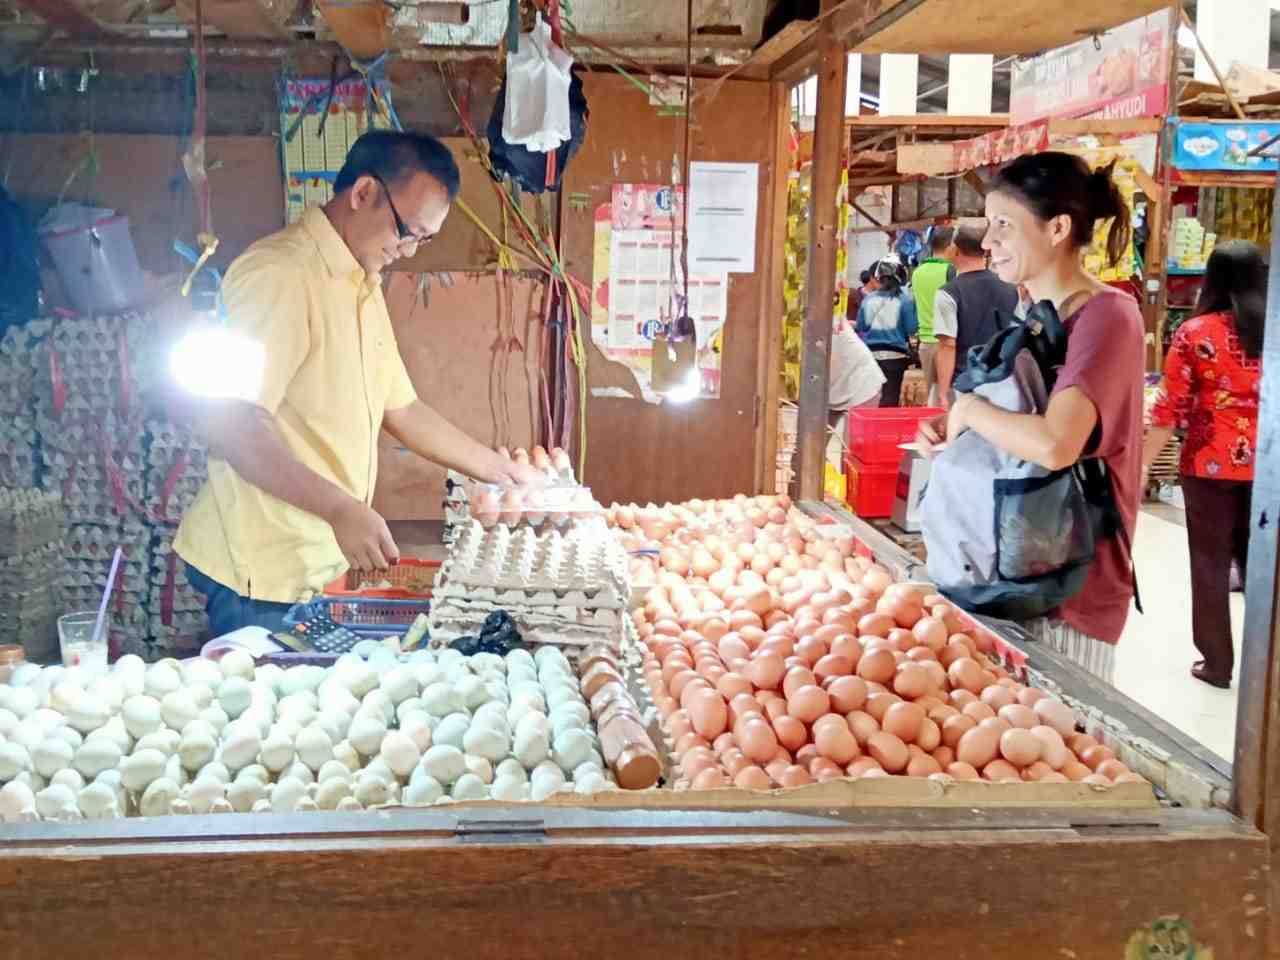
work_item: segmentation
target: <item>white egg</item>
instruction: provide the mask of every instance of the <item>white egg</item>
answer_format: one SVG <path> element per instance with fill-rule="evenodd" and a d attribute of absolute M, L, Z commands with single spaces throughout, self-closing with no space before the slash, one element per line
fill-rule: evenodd
<path fill-rule="evenodd" d="M 499 702 L 504 708 L 510 703 L 510 693 L 505 680 L 496 674 L 491 674 L 483 680 L 483 687 L 487 700 Z"/>
<path fill-rule="evenodd" d="M 354 791 L 354 798 L 365 808 L 382 805 L 389 803 L 392 795 L 390 785 L 379 777 L 370 777 L 359 780 L 356 784 Z"/>
<path fill-rule="evenodd" d="M 295 755 L 294 738 L 277 726 L 261 744 L 258 761 L 271 772 L 278 773 L 294 763 Z"/>
<path fill-rule="evenodd" d="M 493 762 L 497 762 L 508 755 L 511 745 L 508 736 L 503 732 L 484 725 L 472 724 L 464 734 L 462 747 L 466 753 L 483 757 Z"/>
<path fill-rule="evenodd" d="M 529 733 L 538 733 L 549 738 L 551 734 L 551 727 L 546 715 L 536 711 L 531 711 L 521 716 L 514 730 L 517 735 Z"/>
<path fill-rule="evenodd" d="M 523 734 L 517 734 L 512 750 L 514 757 L 527 769 L 534 769 L 548 757 L 550 750 L 550 741 L 546 735 L 537 731 L 528 731 Z"/>
<path fill-rule="evenodd" d="M 151 696 L 141 695 L 128 698 L 123 704 L 122 715 L 127 731 L 136 738 L 141 738 L 161 728 L 163 720 L 160 702 Z"/>
<path fill-rule="evenodd" d="M 139 802 L 139 811 L 142 816 L 158 816 L 167 815 L 170 811 L 170 806 L 178 797 L 180 789 L 177 783 L 165 778 L 160 778 L 152 781 L 146 788 Z"/>
<path fill-rule="evenodd" d="M 477 709 L 489 700 L 484 681 L 476 676 L 468 676 L 462 678 L 457 682 L 456 687 L 458 694 L 462 699 L 465 706 L 471 710 Z"/>
<path fill-rule="evenodd" d="M 175 753 L 166 760 L 163 777 L 181 786 L 189 782 L 190 776 L 186 770 L 181 764 L 181 758 Z"/>
<path fill-rule="evenodd" d="M 228 799 L 224 797 L 217 797 L 213 802 L 210 809 L 210 814 L 219 814 L 236 812 Z"/>
<path fill-rule="evenodd" d="M 112 717 L 102 726 L 89 732 L 83 739 L 87 740 L 101 738 L 111 739 L 119 748 L 122 754 L 131 751 L 134 740 L 128 733 L 120 716 L 116 715 Z"/>
<path fill-rule="evenodd" d="M 281 779 L 288 778 L 295 779 L 305 784 L 309 784 L 315 782 L 315 775 L 311 768 L 299 760 L 297 760 L 282 774 Z"/>
<path fill-rule="evenodd" d="M 437 743 L 427 750 L 422 756 L 420 764 L 425 773 L 431 776 L 442 784 L 448 785 L 453 783 L 466 772 L 465 755 L 456 746 Z"/>
<path fill-rule="evenodd" d="M 21 721 L 10 737 L 11 742 L 21 745 L 29 753 L 35 749 L 46 739 L 47 733 L 34 719 L 28 718 Z"/>
<path fill-rule="evenodd" d="M 27 717 L 40 706 L 40 698 L 36 691 L 28 687 L 11 687 L 9 701 L 5 706 L 20 719 Z"/>
<path fill-rule="evenodd" d="M 426 714 L 425 707 L 420 697 L 414 696 L 401 701 L 396 707 L 396 717 L 398 722 L 402 724 L 407 716 L 415 714 Z"/>
<path fill-rule="evenodd" d="M 120 816 L 116 791 L 110 785 L 96 781 L 87 785 L 77 793 L 77 803 L 81 813 L 87 819 L 106 819 Z"/>
<path fill-rule="evenodd" d="M 490 760 L 484 757 L 471 754 L 465 754 L 464 759 L 469 773 L 473 774 L 486 784 L 491 784 L 494 778 L 493 768 Z"/>
<path fill-rule="evenodd" d="M 103 700 L 112 711 L 119 710 L 126 696 L 124 686 L 118 677 L 107 675 L 98 678 L 92 682 L 89 690 Z"/>
<path fill-rule="evenodd" d="M 221 762 L 234 772 L 255 761 L 261 748 L 261 736 L 256 728 L 243 725 L 238 721 L 227 728 L 219 755 Z"/>
<path fill-rule="evenodd" d="M 443 718 L 433 731 L 433 743 L 450 745 L 462 749 L 464 745 L 464 739 L 471 724 L 469 716 L 464 713 L 453 713 Z"/>
<path fill-rule="evenodd" d="M 443 786 L 432 777 L 423 773 L 420 767 L 403 795 L 405 804 L 409 806 L 426 806 L 431 805 L 438 801 L 444 793 Z"/>
<path fill-rule="evenodd" d="M 122 752 L 118 744 L 112 739 L 104 737 L 91 737 L 76 751 L 73 760 L 73 767 L 86 778 L 91 779 L 104 771 L 116 768 L 122 758 Z"/>
<path fill-rule="evenodd" d="M 31 769 L 31 759 L 28 749 L 20 743 L 14 742 L 0 743 L 0 781 L 8 781 L 13 779 L 21 772 Z"/>
<path fill-rule="evenodd" d="M 255 673 L 254 657 L 247 651 L 234 649 L 227 652 L 218 662 L 219 666 L 224 678 L 238 677 L 248 681 L 254 679 Z"/>
<path fill-rule="evenodd" d="M 341 812 L 347 812 L 364 811 L 364 806 L 353 796 L 343 797 L 336 809 Z"/>
<path fill-rule="evenodd" d="M 300 731 L 295 742 L 295 748 L 299 760 L 313 771 L 318 770 L 324 763 L 333 758 L 333 742 L 328 733 L 317 725 L 312 725 Z"/>
<path fill-rule="evenodd" d="M 156 750 L 163 754 L 166 758 L 177 751 L 181 736 L 178 732 L 165 729 L 142 736 L 135 744 L 132 752 L 137 753 L 147 749 Z"/>
<path fill-rule="evenodd" d="M 69 725 L 82 733 L 86 734 L 102 726 L 107 722 L 111 715 L 109 708 L 99 697 L 87 693 L 70 706 L 67 716 L 67 721 Z"/>
<path fill-rule="evenodd" d="M 609 781 L 600 772 L 592 770 L 580 778 L 575 777 L 575 792 L 579 794 L 588 795 L 616 789 L 613 784 Z"/>
<path fill-rule="evenodd" d="M 370 666 L 363 662 L 358 662 L 345 672 L 342 678 L 349 691 L 358 698 L 362 698 L 378 686 L 379 678 L 377 672 Z"/>
<path fill-rule="evenodd" d="M 497 777 L 493 782 L 490 788 L 490 795 L 492 799 L 505 802 L 517 802 L 529 800 L 531 795 L 530 786 L 527 781 L 508 777 Z"/>
<path fill-rule="evenodd" d="M 387 730 L 385 722 L 378 716 L 360 712 L 352 721 L 347 738 L 351 745 L 363 756 L 373 756 L 380 750 L 382 741 L 386 734 Z"/>
<path fill-rule="evenodd" d="M 528 779 L 525 767 L 515 757 L 508 757 L 500 762 L 495 771 L 495 780 L 502 778 L 513 779 L 523 783 Z"/>
<path fill-rule="evenodd" d="M 226 793 L 226 787 L 221 781 L 201 775 L 185 790 L 185 795 L 192 808 L 193 812 L 197 814 L 210 813 L 214 803 L 220 799 L 225 799 Z"/>
<path fill-rule="evenodd" d="M 469 800 L 478 800 L 489 799 L 489 787 L 478 777 L 470 773 L 465 773 L 453 784 L 450 792 L 453 799 L 460 801 Z"/>
<path fill-rule="evenodd" d="M 228 715 L 218 702 L 213 702 L 202 710 L 200 714 L 200 719 L 207 721 L 219 736 L 231 720 Z"/>
<path fill-rule="evenodd" d="M 352 785 L 349 780 L 337 777 L 332 777 L 321 781 L 316 793 L 315 801 L 321 810 L 337 810 L 343 800 L 352 798 Z"/>
<path fill-rule="evenodd" d="M 224 679 L 217 688 L 217 699 L 219 705 L 229 719 L 233 720 L 238 718 L 249 709 L 253 699 L 253 692 L 247 680 L 241 676 L 231 676 Z"/>
<path fill-rule="evenodd" d="M 380 756 L 397 777 L 407 777 L 418 764 L 421 754 L 416 742 L 403 731 L 390 731 L 385 736 L 381 745 Z"/>
<path fill-rule="evenodd" d="M 225 765 L 218 761 L 214 761 L 206 764 L 199 773 L 204 776 L 214 778 L 225 784 L 231 782 L 231 776 L 230 772 Z"/>
<path fill-rule="evenodd" d="M 442 718 L 465 710 L 465 701 L 455 688 L 444 682 L 438 682 L 426 688 L 422 693 L 421 698 L 426 711 L 431 715 Z"/>
<path fill-rule="evenodd" d="M 334 759 L 344 765 L 354 773 L 362 767 L 362 761 L 359 752 L 345 739 L 334 746 Z"/>
<path fill-rule="evenodd" d="M 425 715 L 414 715 L 402 721 L 400 729 L 414 742 L 420 752 L 425 751 L 434 743 L 432 726 L 427 721 Z"/>
<path fill-rule="evenodd" d="M 190 815 L 194 813 L 193 809 L 189 800 L 181 794 L 171 802 L 169 809 L 169 814 L 175 816 Z"/>
<path fill-rule="evenodd" d="M 389 726 L 395 720 L 395 712 L 390 700 L 382 690 L 376 688 L 365 695 L 361 704 L 360 712 L 373 713 L 381 717 L 384 723 Z"/>
<path fill-rule="evenodd" d="M 7 737 L 17 726 L 19 722 L 17 715 L 7 708 L 0 707 L 0 737 Z"/>
<path fill-rule="evenodd" d="M 414 675 L 420 689 L 424 690 L 428 687 L 436 683 L 442 682 L 445 676 L 445 671 L 437 662 L 414 664 Z"/>
<path fill-rule="evenodd" d="M 193 720 L 197 718 L 200 708 L 196 703 L 190 692 L 184 689 L 178 689 L 166 695 L 161 702 L 161 714 L 166 725 L 172 729 L 181 731 Z"/>
<path fill-rule="evenodd" d="M 177 671 L 165 663 L 152 664 L 147 670 L 144 681 L 144 691 L 158 701 L 181 686 L 181 679 Z"/>
<path fill-rule="evenodd" d="M 48 738 L 41 742 L 30 754 L 30 761 L 33 769 L 45 778 L 50 777 L 60 770 L 70 767 L 75 751 L 69 743 L 59 738 Z"/>
<path fill-rule="evenodd" d="M 297 803 L 306 793 L 306 783 L 287 775 L 273 787 L 270 794 L 271 808 L 274 812 L 280 813 L 293 812 Z"/>
<path fill-rule="evenodd" d="M 0 788 L 0 820 L 6 823 L 19 823 L 25 811 L 35 811 L 35 796 L 33 791 L 24 783 L 17 781 L 11 781 Z"/>
<path fill-rule="evenodd" d="M 60 783 L 50 785 L 36 794 L 35 799 L 36 810 L 42 818 L 51 820 L 68 819 L 68 811 L 73 811 L 78 814 L 75 791 L 71 788 Z"/>
<path fill-rule="evenodd" d="M 266 790 L 265 783 L 251 778 L 237 779 L 227 787 L 226 797 L 236 812 L 245 813 L 250 811 L 256 803 L 264 797 Z"/>
<path fill-rule="evenodd" d="M 317 782 L 323 784 L 328 780 L 337 778 L 347 782 L 351 781 L 353 773 L 343 762 L 335 759 L 325 763 L 317 773 Z"/>
<path fill-rule="evenodd" d="M 387 696 L 393 705 L 397 705 L 412 697 L 417 697 L 420 690 L 414 671 L 409 666 L 398 666 L 387 671 L 380 679 L 380 688 Z"/>
<path fill-rule="evenodd" d="M 203 658 L 195 658 L 183 662 L 179 670 L 185 683 L 188 687 L 201 685 L 215 691 L 224 679 L 221 669 L 217 663 Z"/>
<path fill-rule="evenodd" d="M 199 728 L 185 732 L 179 744 L 177 754 L 184 769 L 193 773 L 200 770 L 213 759 L 216 749 L 216 739 L 208 732 Z"/>

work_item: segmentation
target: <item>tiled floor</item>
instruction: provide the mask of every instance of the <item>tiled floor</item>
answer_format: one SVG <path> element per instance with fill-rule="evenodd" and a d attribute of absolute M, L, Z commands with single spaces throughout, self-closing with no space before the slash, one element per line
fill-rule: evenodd
<path fill-rule="evenodd" d="M 1117 651 L 1116 685 L 1121 691 L 1230 761 L 1235 737 L 1236 689 L 1218 690 L 1192 678 L 1188 670 L 1198 657 L 1191 641 L 1190 584 L 1186 533 L 1177 509 L 1161 506 L 1140 513 L 1134 547 L 1136 564 L 1146 613 L 1132 611 Z M 1232 594 L 1233 631 L 1238 655 L 1244 608 L 1243 594 Z"/>

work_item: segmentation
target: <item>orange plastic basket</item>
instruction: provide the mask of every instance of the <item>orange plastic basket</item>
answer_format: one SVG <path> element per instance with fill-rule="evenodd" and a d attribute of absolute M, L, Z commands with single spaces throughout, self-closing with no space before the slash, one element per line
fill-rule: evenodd
<path fill-rule="evenodd" d="M 435 561 L 404 557 L 387 570 L 366 572 L 353 569 L 327 586 L 324 592 L 325 596 L 395 599 L 431 598 L 434 581 L 441 564 Z"/>

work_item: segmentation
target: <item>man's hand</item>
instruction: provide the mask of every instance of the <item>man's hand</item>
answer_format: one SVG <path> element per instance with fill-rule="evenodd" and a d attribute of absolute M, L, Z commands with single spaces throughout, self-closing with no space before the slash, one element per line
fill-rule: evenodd
<path fill-rule="evenodd" d="M 933 454 L 934 447 L 944 442 L 947 426 L 947 415 L 942 415 L 931 420 L 921 421 L 919 425 L 915 440 L 922 453 L 928 456 Z"/>
<path fill-rule="evenodd" d="M 333 530 L 339 547 L 347 561 L 353 568 L 362 571 L 383 570 L 399 560 L 399 552 L 385 521 L 379 514 L 359 500 L 352 498 L 343 502 L 328 519 Z"/>
<path fill-rule="evenodd" d="M 496 482 L 506 484 L 514 485 L 518 487 L 540 489 L 548 485 L 548 477 L 544 472 L 528 464 L 520 463 L 502 457 L 502 462 L 499 468 L 500 475 Z"/>

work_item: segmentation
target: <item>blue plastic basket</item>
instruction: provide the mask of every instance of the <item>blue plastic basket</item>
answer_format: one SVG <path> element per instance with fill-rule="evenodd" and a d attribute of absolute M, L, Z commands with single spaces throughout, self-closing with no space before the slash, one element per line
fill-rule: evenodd
<path fill-rule="evenodd" d="M 285 626 L 290 627 L 319 616 L 326 616 L 355 633 L 364 637 L 379 638 L 404 633 L 420 614 L 427 614 L 430 609 L 430 599 L 410 599 L 398 600 L 375 598 L 325 596 L 294 605 L 285 616 Z"/>

